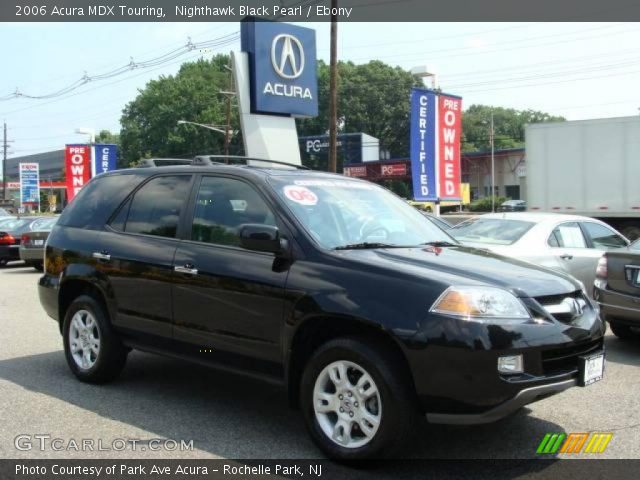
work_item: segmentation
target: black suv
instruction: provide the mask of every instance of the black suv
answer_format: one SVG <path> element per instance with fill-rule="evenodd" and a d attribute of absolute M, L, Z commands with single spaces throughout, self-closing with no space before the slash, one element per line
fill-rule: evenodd
<path fill-rule="evenodd" d="M 574 386 L 588 384 L 603 377 L 603 325 L 596 310 L 576 280 L 553 271 L 461 245 L 401 199 L 374 184 L 337 175 L 293 168 L 264 166 L 246 165 L 174 166 L 129 169 L 100 175 L 90 181 L 62 214 L 46 245 L 46 272 L 39 282 L 40 300 L 47 314 L 59 322 L 68 364 L 79 380 L 98 383 L 114 379 L 121 371 L 131 348 L 174 356 L 279 383 L 288 389 L 291 403 L 301 409 L 313 441 L 331 458 L 354 459 L 390 455 L 412 428 L 417 414 L 434 423 L 474 424 L 494 421 L 533 401 Z"/>

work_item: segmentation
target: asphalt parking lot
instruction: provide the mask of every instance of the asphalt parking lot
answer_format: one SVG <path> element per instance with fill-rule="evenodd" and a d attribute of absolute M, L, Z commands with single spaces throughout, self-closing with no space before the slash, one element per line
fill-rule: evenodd
<path fill-rule="evenodd" d="M 0 427 L 0 458 L 322 458 L 305 431 L 301 414 L 288 408 L 284 392 L 260 382 L 217 372 L 196 365 L 132 351 L 122 376 L 112 384 L 101 386 L 83 384 L 75 380 L 66 365 L 57 325 L 43 313 L 37 297 L 37 280 L 41 274 L 18 263 L 0 270 Z M 607 366 L 604 380 L 587 388 L 575 388 L 527 407 L 510 417 L 492 425 L 464 427 L 418 425 L 414 443 L 406 450 L 406 456 L 413 458 L 535 458 L 537 447 L 544 435 L 551 432 L 613 432 L 613 438 L 601 458 L 640 458 L 640 342 L 626 343 L 607 333 Z M 101 440 L 108 447 L 117 439 L 135 439 L 141 441 L 135 450 L 115 451 L 40 450 L 35 441 L 31 450 L 20 450 L 15 447 L 16 436 L 45 434 L 65 441 L 87 439 Z M 153 439 L 193 440 L 192 451 L 151 451 L 144 442 Z"/>

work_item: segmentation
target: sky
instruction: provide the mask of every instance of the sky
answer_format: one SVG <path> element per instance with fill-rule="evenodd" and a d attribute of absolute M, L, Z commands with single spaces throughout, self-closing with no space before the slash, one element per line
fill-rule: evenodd
<path fill-rule="evenodd" d="M 640 24 L 628 23 L 339 23 L 339 59 L 362 63 L 377 59 L 407 69 L 422 65 L 435 75 L 437 84 L 444 92 L 462 96 L 464 105 L 481 104 L 511 108 L 540 110 L 572 120 L 640 115 Z M 0 44 L 5 46 L 0 72 L 0 98 L 17 91 L 32 95 L 41 95 L 57 91 L 84 76 L 104 73 L 127 64 L 152 59 L 185 45 L 190 37 L 192 42 L 202 42 L 239 32 L 239 23 L 0 23 Z M 107 80 L 92 82 L 62 97 L 44 100 L 22 99 L 0 100 L 0 121 L 6 121 L 11 142 L 9 158 L 63 148 L 66 143 L 85 142 L 88 136 L 74 133 L 77 128 L 119 131 L 119 119 L 123 108 L 147 82 L 161 75 L 175 74 L 182 62 L 240 49 L 239 39 L 229 44 L 201 52 L 195 50 L 164 65 L 131 71 Z M 329 23 L 307 23 L 317 34 L 318 57 L 329 62 Z"/>

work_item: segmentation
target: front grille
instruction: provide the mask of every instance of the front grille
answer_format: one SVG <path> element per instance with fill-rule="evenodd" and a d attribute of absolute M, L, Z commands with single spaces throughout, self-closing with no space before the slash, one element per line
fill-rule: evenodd
<path fill-rule="evenodd" d="M 543 308 L 548 313 L 559 322 L 566 323 L 570 323 L 580 316 L 574 311 L 569 311 L 562 303 L 567 299 L 572 299 L 578 301 L 584 310 L 591 308 L 588 299 L 586 299 L 582 291 L 578 290 L 567 294 L 551 295 L 547 296 L 537 297 L 535 299 Z"/>
<path fill-rule="evenodd" d="M 578 345 L 574 345 L 567 347 L 550 349 L 542 351 L 542 367 L 544 375 L 549 375 L 570 372 L 578 369 L 578 357 L 594 352 L 602 348 L 604 341 L 600 339 Z"/>

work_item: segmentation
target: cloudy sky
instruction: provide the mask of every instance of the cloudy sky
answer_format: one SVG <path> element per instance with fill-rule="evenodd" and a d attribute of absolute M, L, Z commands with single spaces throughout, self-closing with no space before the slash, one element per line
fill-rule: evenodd
<path fill-rule="evenodd" d="M 621 23 L 340 23 L 339 28 L 339 58 L 363 64 L 375 58 L 407 69 L 424 65 L 435 74 L 438 85 L 446 92 L 462 96 L 465 106 L 477 103 L 521 109 L 535 109 L 576 119 L 639 115 L 640 111 L 640 24 Z M 204 52 L 193 51 L 164 65 L 130 71 L 110 79 L 92 82 L 63 96 L 44 100 L 21 99 L 1 100 L 16 90 L 28 95 L 42 95 L 57 91 L 88 75 L 101 74 L 127 64 L 152 59 L 185 45 L 189 36 L 194 43 L 212 40 L 239 32 L 239 24 L 229 23 L 100 23 L 0 24 L 0 44 L 5 46 L 0 75 L 0 119 L 8 123 L 12 157 L 61 148 L 67 143 L 84 141 L 87 137 L 73 133 L 76 127 L 117 130 L 122 109 L 148 81 L 159 76 L 175 73 L 181 63 L 202 56 L 241 48 L 238 39 Z M 305 24 L 317 30 L 318 57 L 329 61 L 329 23 Z"/>

